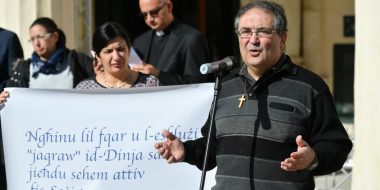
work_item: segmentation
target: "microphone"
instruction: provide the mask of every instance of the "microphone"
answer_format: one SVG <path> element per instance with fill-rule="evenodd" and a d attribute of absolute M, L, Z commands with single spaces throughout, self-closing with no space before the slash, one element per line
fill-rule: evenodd
<path fill-rule="evenodd" d="M 236 64 L 236 60 L 235 57 L 231 56 L 228 56 L 224 58 L 224 59 L 216 61 L 209 63 L 202 64 L 200 67 L 200 73 L 206 75 L 204 74 L 208 74 L 216 72 L 220 70 L 228 70 L 232 69 L 235 65 Z"/>

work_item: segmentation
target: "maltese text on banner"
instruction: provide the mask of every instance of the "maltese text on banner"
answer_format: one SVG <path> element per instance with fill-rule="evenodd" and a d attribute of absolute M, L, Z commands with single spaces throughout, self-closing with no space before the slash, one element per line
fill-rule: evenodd
<path fill-rule="evenodd" d="M 213 97 L 213 84 L 198 84 L 194 85 L 181 85 L 168 87 L 146 88 L 137 88 L 122 90 L 48 90 L 9 88 L 10 96 L 1 111 L 2 133 L 3 137 L 8 190 L 90 190 L 129 189 L 133 190 L 146 189 L 167 189 L 168 185 L 174 189 L 193 190 L 199 187 L 201 172 L 197 168 L 186 163 L 168 164 L 157 152 L 154 147 L 154 143 L 166 140 L 162 134 L 162 129 L 167 129 L 183 141 L 192 140 L 202 136 L 200 130 L 207 120 Z M 214 170 L 207 176 L 206 187 L 210 187 L 214 182 Z"/>

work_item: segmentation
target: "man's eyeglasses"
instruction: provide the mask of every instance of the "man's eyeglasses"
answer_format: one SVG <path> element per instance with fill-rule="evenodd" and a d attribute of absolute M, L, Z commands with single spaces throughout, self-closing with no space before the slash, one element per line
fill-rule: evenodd
<path fill-rule="evenodd" d="M 52 36 L 52 33 L 48 33 L 44 34 L 31 37 L 28 41 L 30 43 L 31 43 L 37 40 L 39 41 L 40 40 L 45 40 Z"/>
<path fill-rule="evenodd" d="M 263 38 L 271 36 L 271 34 L 276 33 L 276 31 L 274 29 L 270 28 L 259 28 L 255 30 L 254 30 L 247 28 L 248 29 L 243 29 L 239 31 L 236 31 L 236 34 L 241 38 L 249 38 L 254 34 L 259 38 Z"/>
<path fill-rule="evenodd" d="M 144 19 L 147 19 L 148 14 L 152 17 L 154 18 L 158 16 L 159 12 L 165 7 L 166 3 L 165 3 L 159 7 L 156 8 L 150 11 L 145 12 L 141 12 L 140 15 L 144 17 Z"/>

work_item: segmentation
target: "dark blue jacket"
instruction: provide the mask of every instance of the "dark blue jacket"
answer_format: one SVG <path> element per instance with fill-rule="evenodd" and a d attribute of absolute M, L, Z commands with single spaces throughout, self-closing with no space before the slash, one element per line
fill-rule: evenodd
<path fill-rule="evenodd" d="M 16 34 L 10 31 L 0 28 L 0 91 L 2 91 L 5 86 L 6 82 L 9 78 L 11 74 L 12 64 L 17 58 L 23 58 L 23 52 L 22 47 L 18 38 Z"/>

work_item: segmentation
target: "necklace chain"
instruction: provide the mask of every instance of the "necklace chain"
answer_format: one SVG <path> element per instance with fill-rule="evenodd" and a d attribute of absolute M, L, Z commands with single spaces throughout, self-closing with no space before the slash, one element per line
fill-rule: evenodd
<path fill-rule="evenodd" d="M 127 86 L 129 84 L 125 82 L 124 81 L 120 84 L 116 86 L 112 86 L 108 84 L 106 79 L 105 75 L 103 75 L 103 79 L 104 85 L 108 88 L 123 88 Z"/>
<path fill-rule="evenodd" d="M 239 99 L 239 103 L 238 108 L 242 109 L 240 108 L 242 108 L 245 101 L 250 97 L 247 96 L 252 96 L 247 94 L 254 86 L 255 85 L 250 86 L 247 90 L 247 79 L 244 79 L 244 83 L 243 90 L 244 88 L 243 94 L 239 97 L 238 101 Z"/>

